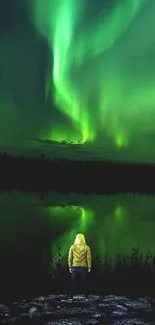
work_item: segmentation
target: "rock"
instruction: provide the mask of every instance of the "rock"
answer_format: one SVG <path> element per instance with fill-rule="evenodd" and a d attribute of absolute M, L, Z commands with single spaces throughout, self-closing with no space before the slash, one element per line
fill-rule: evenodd
<path fill-rule="evenodd" d="M 72 319 L 68 320 L 64 319 L 61 320 L 53 321 L 48 322 L 47 325 L 82 325 L 81 321 Z"/>
<path fill-rule="evenodd" d="M 114 322 L 113 325 L 151 325 L 151 324 L 152 323 L 145 322 L 144 322 L 140 319 L 131 319 L 133 320 L 129 319 L 124 319 L 126 320 L 122 320 Z M 154 324 L 153 322 L 152 325 L 155 325 Z"/>
<path fill-rule="evenodd" d="M 101 314 L 96 312 L 93 316 L 92 314 L 92 317 L 97 317 L 95 318 L 101 317 Z"/>
<path fill-rule="evenodd" d="M 86 320 L 86 323 L 84 324 L 91 325 L 98 324 L 98 321 L 93 319 L 89 319 L 91 320 Z"/>
<path fill-rule="evenodd" d="M 37 308 L 36 307 L 32 307 L 29 311 L 29 312 L 27 313 L 32 314 L 37 312 Z"/>
<path fill-rule="evenodd" d="M 0 305 L 1 323 L 4 324 L 23 324 L 23 322 L 27 325 L 31 324 L 52 325 L 79 325 L 90 324 L 130 325 L 155 325 L 155 306 L 154 299 L 147 297 L 132 299 L 127 297 L 111 295 L 109 296 L 101 296 L 91 295 L 90 299 L 86 300 L 80 295 L 76 295 L 73 300 L 69 302 L 66 298 L 66 295 L 49 295 L 45 297 L 39 297 L 29 301 L 24 300 L 20 303 L 14 303 L 10 306 Z"/>
<path fill-rule="evenodd" d="M 145 301 L 141 301 L 139 298 L 137 301 L 126 301 L 125 304 L 127 306 L 137 310 L 138 309 L 149 309 L 151 305 L 149 305 L 151 304 Z"/>
<path fill-rule="evenodd" d="M 11 308 L 4 305 L 0 304 L 0 316 L 5 316 L 6 314 L 10 314 L 11 310 Z"/>

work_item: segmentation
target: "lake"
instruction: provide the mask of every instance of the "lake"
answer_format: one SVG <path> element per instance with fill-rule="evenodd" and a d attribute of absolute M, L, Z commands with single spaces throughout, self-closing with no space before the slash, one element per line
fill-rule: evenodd
<path fill-rule="evenodd" d="M 52 259 L 52 256 L 56 256 L 56 244 L 59 242 L 61 246 L 61 254 L 67 254 L 70 246 L 73 242 L 77 233 L 83 233 L 89 246 L 91 247 L 93 258 L 98 254 L 103 261 L 105 254 L 105 247 L 108 247 L 109 253 L 114 261 L 117 253 L 124 255 L 131 252 L 132 247 L 138 246 L 143 254 L 148 250 L 155 252 L 155 237 L 154 233 L 155 227 L 155 198 L 150 196 L 130 195 L 100 196 L 94 196 L 72 195 L 66 196 L 55 193 L 50 193 L 41 200 L 39 196 L 29 193 L 22 193 L 15 191 L 11 193 L 0 193 L 0 252 L 3 257 L 8 254 L 18 258 L 22 257 L 25 261 L 29 262 L 29 259 L 35 260 L 38 255 L 39 263 L 48 262 Z"/>

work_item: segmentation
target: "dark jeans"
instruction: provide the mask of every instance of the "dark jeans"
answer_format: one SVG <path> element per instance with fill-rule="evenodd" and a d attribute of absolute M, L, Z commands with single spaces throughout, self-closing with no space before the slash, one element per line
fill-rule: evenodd
<path fill-rule="evenodd" d="M 72 296 L 75 292 L 75 287 L 77 276 L 79 275 L 82 281 L 82 290 L 83 292 L 87 297 L 88 293 L 88 268 L 86 267 L 82 267 L 78 266 L 80 267 L 72 267 L 71 270 L 72 268 L 71 279 L 71 288 L 70 295 Z"/>

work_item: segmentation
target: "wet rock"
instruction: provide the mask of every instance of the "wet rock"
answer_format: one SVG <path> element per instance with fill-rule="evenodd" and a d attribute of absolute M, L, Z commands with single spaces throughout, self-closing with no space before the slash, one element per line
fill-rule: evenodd
<path fill-rule="evenodd" d="M 98 324 L 98 321 L 93 319 L 89 319 L 91 320 L 86 320 L 86 323 L 84 324 L 91 325 Z"/>
<path fill-rule="evenodd" d="M 20 304 L 21 303 L 15 305 L 17 306 L 24 309 L 26 308 L 29 309 L 30 307 L 30 303 L 22 303 Z"/>
<path fill-rule="evenodd" d="M 111 296 L 101 296 L 91 295 L 87 301 L 82 295 L 76 295 L 73 300 L 69 301 L 65 295 L 49 295 L 45 297 L 39 297 L 30 301 L 23 301 L 20 303 L 14 303 L 11 307 L 0 305 L 1 319 L 1 324 L 22 324 L 24 323 L 28 325 L 39 324 L 44 325 L 81 325 L 88 324 L 125 325 L 155 325 L 155 305 L 154 300 L 148 297 L 133 299 L 127 297 L 110 295 Z"/>
<path fill-rule="evenodd" d="M 12 309 L 4 305 L 0 304 L 0 316 L 6 316 L 4 315 L 10 314 L 11 310 Z"/>
<path fill-rule="evenodd" d="M 77 320 L 71 319 L 69 321 L 65 319 L 61 319 L 63 320 L 51 321 L 46 324 L 49 325 L 82 325 L 81 321 Z"/>
<path fill-rule="evenodd" d="M 27 312 L 32 315 L 33 314 L 37 312 L 37 308 L 35 307 L 33 307 Z"/>
<path fill-rule="evenodd" d="M 131 319 L 133 320 L 129 319 L 124 319 L 126 320 L 122 320 L 114 322 L 113 325 L 154 325 L 155 323 L 151 323 L 153 324 L 145 322 L 140 319 Z"/>
<path fill-rule="evenodd" d="M 138 310 L 141 309 L 149 309 L 151 305 L 145 300 L 142 301 L 142 298 L 141 300 L 139 299 L 136 301 L 126 301 L 125 304 L 126 306 L 131 307 L 134 309 Z"/>
<path fill-rule="evenodd" d="M 101 314 L 97 312 L 96 313 L 91 316 L 93 317 L 97 317 L 95 318 L 101 317 Z"/>

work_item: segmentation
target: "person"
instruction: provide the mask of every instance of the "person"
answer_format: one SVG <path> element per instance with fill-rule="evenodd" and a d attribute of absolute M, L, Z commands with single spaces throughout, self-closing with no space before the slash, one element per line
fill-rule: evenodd
<path fill-rule="evenodd" d="M 90 248 L 86 243 L 86 242 L 85 238 L 83 234 L 77 234 L 73 245 L 70 247 L 68 257 L 68 263 L 69 271 L 71 274 L 71 289 L 69 295 L 69 299 L 73 299 L 73 297 L 75 290 L 76 277 L 79 274 L 82 280 L 84 295 L 85 293 L 85 298 L 89 299 L 88 292 L 88 274 L 91 270 L 91 262 L 92 264 L 91 256 L 91 252 Z"/>

